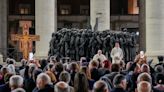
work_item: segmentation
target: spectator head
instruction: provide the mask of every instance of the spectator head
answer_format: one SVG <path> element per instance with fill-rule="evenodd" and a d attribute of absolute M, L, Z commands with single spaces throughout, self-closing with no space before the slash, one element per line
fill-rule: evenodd
<path fill-rule="evenodd" d="M 51 56 L 50 59 L 50 63 L 51 63 L 55 64 L 57 61 L 55 56 Z"/>
<path fill-rule="evenodd" d="M 47 66 L 47 70 L 50 71 L 51 71 L 52 67 L 53 69 L 54 64 L 53 63 L 49 63 Z"/>
<path fill-rule="evenodd" d="M 91 74 L 87 66 L 82 66 L 80 70 L 80 72 L 81 72 L 85 73 L 88 79 L 91 79 Z"/>
<path fill-rule="evenodd" d="M 9 82 L 9 83 L 11 90 L 15 90 L 14 89 L 23 87 L 23 78 L 21 76 L 17 75 L 14 75 L 10 77 Z"/>
<path fill-rule="evenodd" d="M 142 73 L 138 76 L 137 80 L 137 84 L 138 83 L 142 81 L 146 81 L 152 84 L 152 79 L 150 75 L 151 74 L 146 73 Z"/>
<path fill-rule="evenodd" d="M 12 92 L 27 92 L 22 88 L 17 88 L 11 91 Z"/>
<path fill-rule="evenodd" d="M 35 64 L 31 63 L 30 65 L 29 63 L 28 75 L 30 77 L 32 77 L 33 71 L 38 68 L 37 67 Z"/>
<path fill-rule="evenodd" d="M 38 89 L 42 89 L 46 87 L 45 86 L 51 83 L 51 79 L 50 78 L 46 73 L 40 73 L 37 77 L 36 85 Z"/>
<path fill-rule="evenodd" d="M 4 77 L 4 82 L 7 83 L 9 82 L 9 79 L 15 74 L 10 73 L 6 73 Z"/>
<path fill-rule="evenodd" d="M 87 62 L 87 61 L 86 57 L 81 57 L 80 60 L 80 66 L 84 66 Z"/>
<path fill-rule="evenodd" d="M 9 74 L 10 73 L 16 74 L 15 67 L 13 64 L 10 64 L 7 66 L 9 70 Z"/>
<path fill-rule="evenodd" d="M 126 66 L 126 70 L 129 70 L 133 63 L 133 61 L 132 63 L 131 61 L 127 63 Z"/>
<path fill-rule="evenodd" d="M 65 81 L 63 82 L 69 83 L 71 79 L 71 78 L 70 74 L 66 71 L 65 71 L 61 72 L 61 73 L 59 77 L 59 80 L 61 81 Z"/>
<path fill-rule="evenodd" d="M 73 71 L 78 72 L 79 68 L 78 64 L 76 62 L 72 62 L 70 65 L 70 70 Z"/>
<path fill-rule="evenodd" d="M 162 65 L 157 65 L 155 68 L 155 72 L 157 73 L 161 73 L 164 72 L 164 69 Z"/>
<path fill-rule="evenodd" d="M 151 92 L 151 84 L 149 82 L 145 81 L 141 81 L 141 82 L 137 84 L 137 91 L 140 92 Z"/>
<path fill-rule="evenodd" d="M 160 62 L 158 63 L 163 62 L 164 57 L 162 56 L 158 56 L 158 60 Z"/>
<path fill-rule="evenodd" d="M 91 60 L 89 63 L 89 67 L 90 69 L 97 68 L 98 68 L 99 64 L 96 60 Z"/>
<path fill-rule="evenodd" d="M 95 82 L 93 88 L 93 92 L 108 92 L 108 88 L 106 83 L 104 81 L 98 80 L 100 81 Z"/>
<path fill-rule="evenodd" d="M 50 77 L 52 83 L 55 83 L 57 80 L 55 75 L 53 75 L 55 74 L 50 71 L 46 71 L 45 73 Z"/>
<path fill-rule="evenodd" d="M 40 60 L 41 69 L 43 70 L 48 63 L 49 62 L 45 59 L 41 59 L 43 60 Z"/>
<path fill-rule="evenodd" d="M 16 61 L 13 59 L 9 59 L 8 62 L 8 64 L 15 64 Z"/>
<path fill-rule="evenodd" d="M 110 69 L 111 65 L 111 62 L 108 60 L 104 60 L 102 64 L 102 67 L 105 68 Z"/>
<path fill-rule="evenodd" d="M 27 60 L 26 59 L 22 59 L 21 62 L 22 66 L 28 65 L 27 64 Z"/>
<path fill-rule="evenodd" d="M 54 67 L 55 67 L 55 71 L 59 73 L 61 73 L 64 69 L 63 64 L 59 62 L 57 62 Z"/>
<path fill-rule="evenodd" d="M 150 68 L 147 64 L 143 64 L 141 67 L 141 72 L 151 73 L 150 72 Z"/>
<path fill-rule="evenodd" d="M 1 69 L 1 73 L 3 76 L 7 73 L 9 73 L 9 68 L 6 67 L 2 67 Z"/>
<path fill-rule="evenodd" d="M 83 73 L 79 72 L 77 73 L 76 74 L 74 80 L 74 88 L 75 92 L 88 92 L 88 84 L 89 86 L 88 81 L 86 75 Z"/>
<path fill-rule="evenodd" d="M 162 73 L 158 73 L 160 74 L 157 74 L 155 78 L 156 78 L 156 83 L 159 84 L 164 84 L 164 74 Z"/>
<path fill-rule="evenodd" d="M 41 72 L 42 74 L 42 70 L 40 69 L 35 69 L 33 72 L 32 77 L 35 82 L 37 78 L 37 77 Z"/>
<path fill-rule="evenodd" d="M 120 65 L 118 64 L 112 64 L 111 68 L 111 72 L 120 72 Z"/>
<path fill-rule="evenodd" d="M 61 81 L 57 83 L 56 84 L 54 90 L 54 92 L 71 92 L 69 89 L 69 85 L 66 83 L 62 81 Z"/>
<path fill-rule="evenodd" d="M 117 74 L 114 78 L 113 82 L 114 86 L 114 87 L 119 88 L 124 88 L 122 89 L 126 90 L 127 84 L 127 82 L 125 76 L 121 74 Z"/>

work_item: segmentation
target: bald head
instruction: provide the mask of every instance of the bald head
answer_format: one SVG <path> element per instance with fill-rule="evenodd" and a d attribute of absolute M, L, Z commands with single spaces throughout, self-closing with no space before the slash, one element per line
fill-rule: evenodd
<path fill-rule="evenodd" d="M 102 54 L 102 50 L 98 50 L 99 51 L 97 52 L 100 56 Z"/>
<path fill-rule="evenodd" d="M 108 92 L 108 88 L 106 83 L 103 81 L 99 81 L 95 82 L 93 90 L 93 92 Z"/>
<path fill-rule="evenodd" d="M 140 92 L 151 92 L 151 84 L 149 82 L 145 81 L 142 81 L 138 83 L 137 86 L 137 91 Z"/>

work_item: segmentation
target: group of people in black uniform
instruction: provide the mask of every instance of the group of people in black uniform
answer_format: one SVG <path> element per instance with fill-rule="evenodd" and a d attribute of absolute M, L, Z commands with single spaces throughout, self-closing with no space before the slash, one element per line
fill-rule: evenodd
<path fill-rule="evenodd" d="M 120 46 L 122 49 L 124 53 L 124 61 L 130 61 L 134 60 L 136 53 L 137 35 L 134 33 L 133 33 L 118 31 L 107 30 L 103 31 L 93 31 L 89 29 L 68 29 L 64 28 L 52 34 L 52 38 L 50 42 L 50 45 L 49 56 L 51 56 L 55 55 L 59 57 L 69 57 L 73 60 L 79 60 L 81 56 L 82 57 L 92 57 L 96 54 L 98 50 L 102 50 L 105 55 L 109 60 L 110 58 L 110 53 L 112 49 L 114 46 L 115 42 L 119 42 Z"/>

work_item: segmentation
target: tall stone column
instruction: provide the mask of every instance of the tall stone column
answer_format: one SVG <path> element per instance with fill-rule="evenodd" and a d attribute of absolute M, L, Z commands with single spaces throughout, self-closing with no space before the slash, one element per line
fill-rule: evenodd
<path fill-rule="evenodd" d="M 35 56 L 38 58 L 42 58 L 47 57 L 49 49 L 49 41 L 50 43 L 52 33 L 57 30 L 57 8 L 56 10 L 57 6 L 57 0 L 35 0 L 35 18 L 36 34 L 39 35 L 40 35 L 40 41 L 36 42 L 36 52 Z"/>
<path fill-rule="evenodd" d="M 146 0 L 146 49 L 147 55 L 151 57 L 155 57 L 159 55 L 164 55 L 164 11 L 163 13 L 164 5 L 164 0 Z"/>
<path fill-rule="evenodd" d="M 146 0 L 139 0 L 139 50 L 142 51 L 140 50 L 145 51 L 146 51 Z"/>
<path fill-rule="evenodd" d="M 6 56 L 7 48 L 6 50 L 7 46 L 7 0 L 0 0 L 0 54 L 4 54 L 2 55 Z"/>
<path fill-rule="evenodd" d="M 93 30 L 94 28 L 94 26 L 97 25 L 97 26 L 98 31 L 102 31 L 105 30 L 110 29 L 110 0 L 90 0 L 90 18 L 91 16 L 90 21 L 92 28 Z M 98 21 L 96 25 L 96 20 Z"/>

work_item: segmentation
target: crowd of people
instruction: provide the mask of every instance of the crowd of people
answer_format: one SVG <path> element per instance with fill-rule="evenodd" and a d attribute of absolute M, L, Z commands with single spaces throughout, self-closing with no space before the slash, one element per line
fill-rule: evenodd
<path fill-rule="evenodd" d="M 74 61 L 64 62 L 60 60 L 56 59 L 56 57 L 52 56 L 48 59 L 39 60 L 35 59 L 33 60 L 29 60 L 21 59 L 21 66 L 16 66 L 14 59 L 7 58 L 5 64 L 6 65 L 1 65 L 0 70 L 0 92 L 164 92 L 164 68 L 163 57 L 161 56 L 158 57 L 159 61 L 160 62 L 153 67 L 147 62 L 147 58 L 145 54 L 141 51 L 136 57 L 134 61 L 129 61 L 131 62 L 124 63 L 123 58 L 117 59 L 121 56 L 113 57 L 112 61 L 108 60 L 105 56 L 100 49 L 97 54 L 91 59 L 88 59 L 84 57 L 81 57 L 80 61 Z M 115 53 L 116 51 L 112 52 Z M 115 54 L 118 55 L 118 53 Z"/>

